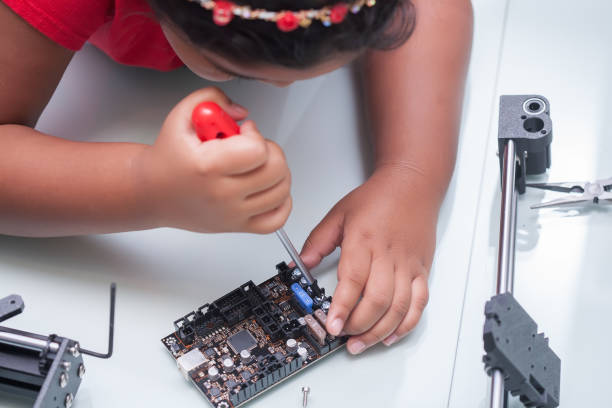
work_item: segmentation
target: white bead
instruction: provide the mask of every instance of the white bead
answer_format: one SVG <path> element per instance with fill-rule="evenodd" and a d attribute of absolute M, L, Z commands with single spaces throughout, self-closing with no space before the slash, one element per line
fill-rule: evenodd
<path fill-rule="evenodd" d="M 275 12 L 266 11 L 259 13 L 259 18 L 265 20 L 269 20 L 274 18 L 275 14 Z"/>

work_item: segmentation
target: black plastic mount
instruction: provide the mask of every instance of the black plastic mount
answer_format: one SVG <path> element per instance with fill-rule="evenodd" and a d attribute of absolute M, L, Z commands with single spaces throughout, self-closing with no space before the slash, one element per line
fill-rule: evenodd
<path fill-rule="evenodd" d="M 34 399 L 34 408 L 62 408 L 71 406 L 78 390 L 85 372 L 83 358 L 85 354 L 100 358 L 108 358 L 112 355 L 113 347 L 116 283 L 112 283 L 110 289 L 109 350 L 105 353 L 93 352 L 80 347 L 77 341 L 55 335 L 45 336 L 0 326 L 0 390 Z M 17 315 L 24 310 L 24 303 L 20 295 L 11 295 L 0 299 L 0 322 Z"/>
<path fill-rule="evenodd" d="M 526 175 L 542 174 L 551 166 L 551 152 L 550 147 L 552 140 L 552 122 L 550 118 L 550 105 L 547 99 L 540 95 L 501 95 L 500 100 L 498 142 L 500 166 L 502 166 L 504 149 L 508 140 L 513 140 L 516 145 L 516 150 L 518 158 L 516 184 L 519 194 L 525 193 Z"/>
<path fill-rule="evenodd" d="M 84 372 L 83 356 L 78 350 L 78 342 L 55 335 L 44 336 L 0 326 L 0 334 L 4 335 L 0 342 L 0 390 L 34 400 L 33 408 L 62 408 L 71 404 L 80 386 Z M 6 319 L 19 313 L 24 307 L 23 302 L 19 296 L 12 295 L 0 300 L 0 318 Z M 10 341 L 11 337 L 32 340 L 32 345 L 22 344 L 18 341 Z M 37 347 L 34 342 L 38 342 L 41 346 Z"/>
<path fill-rule="evenodd" d="M 559 406 L 560 378 L 561 361 L 548 344 L 548 340 L 543 333 L 537 333 L 537 324 L 515 299 L 511 293 L 504 293 L 492 297 L 485 305 L 485 321 L 483 337 L 486 354 L 483 358 L 487 372 L 490 373 L 492 369 L 499 369 L 503 372 L 505 389 L 511 392 L 513 396 L 519 395 L 522 403 L 528 407 L 553 408 Z"/>
<path fill-rule="evenodd" d="M 0 322 L 4 321 L 21 313 L 22 313 L 25 307 L 24 303 L 22 299 L 19 295 L 10 295 L 0 300 Z"/>

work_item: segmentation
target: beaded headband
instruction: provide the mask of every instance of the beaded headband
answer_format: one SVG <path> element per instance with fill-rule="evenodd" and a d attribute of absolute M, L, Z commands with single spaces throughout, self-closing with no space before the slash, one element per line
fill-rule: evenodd
<path fill-rule="evenodd" d="M 361 10 L 363 6 L 372 7 L 376 4 L 376 0 L 356 0 L 351 3 L 339 3 L 332 6 L 328 6 L 318 9 L 311 9 L 295 11 L 284 10 L 282 11 L 271 11 L 263 9 L 253 9 L 249 6 L 243 5 L 237 5 L 227 0 L 187 0 L 199 4 L 205 9 L 212 11 L 213 17 L 213 21 L 216 25 L 224 26 L 230 23 L 234 16 L 248 20 L 252 20 L 256 19 L 275 23 L 280 31 L 287 32 L 292 31 L 300 27 L 305 28 L 309 27 L 313 20 L 319 20 L 323 26 L 328 27 L 342 22 L 350 9 L 351 13 L 356 14 Z"/>

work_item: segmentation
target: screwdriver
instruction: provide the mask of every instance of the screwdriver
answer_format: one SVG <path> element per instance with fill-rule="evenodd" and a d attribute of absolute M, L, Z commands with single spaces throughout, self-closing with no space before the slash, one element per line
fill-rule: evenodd
<path fill-rule="evenodd" d="M 215 139 L 223 139 L 240 134 L 240 128 L 236 122 L 217 104 L 208 100 L 197 105 L 192 112 L 192 123 L 200 140 L 204 142 Z M 309 284 L 315 283 L 313 277 L 302 261 L 298 253 L 284 229 L 281 227 L 276 232 L 277 236 L 293 261 L 302 273 Z"/>

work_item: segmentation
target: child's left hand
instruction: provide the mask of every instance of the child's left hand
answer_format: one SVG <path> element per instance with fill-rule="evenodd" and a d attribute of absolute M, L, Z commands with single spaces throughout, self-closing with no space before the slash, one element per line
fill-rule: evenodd
<path fill-rule="evenodd" d="M 351 192 L 335 205 L 309 236 L 302 251 L 302 260 L 310 268 L 315 266 L 338 246 L 342 249 L 338 270 L 338 283 L 328 315 L 327 331 L 336 336 L 342 331 L 351 336 L 348 345 L 349 352 L 356 354 L 381 341 L 386 345 L 392 344 L 407 334 L 417 324 L 428 301 L 427 281 L 435 246 L 435 236 L 438 208 L 434 200 L 421 196 L 427 179 L 414 171 L 391 166 L 380 168 L 362 185 Z"/>

